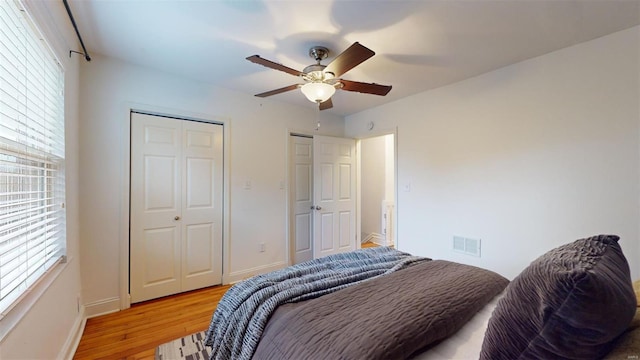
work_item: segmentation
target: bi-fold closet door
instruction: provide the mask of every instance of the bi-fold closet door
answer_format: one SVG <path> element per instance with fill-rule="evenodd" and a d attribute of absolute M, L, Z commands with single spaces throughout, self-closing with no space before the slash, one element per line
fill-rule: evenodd
<path fill-rule="evenodd" d="M 356 249 L 356 153 L 355 140 L 351 139 L 323 136 L 302 136 L 292 135 L 290 146 L 291 151 L 290 192 L 291 203 L 290 220 L 290 238 L 292 263 L 297 263 L 315 258 Z"/>
<path fill-rule="evenodd" d="M 222 283 L 223 156 L 223 125 L 131 112 L 131 170 L 130 193 L 130 294 L 133 303 Z"/>

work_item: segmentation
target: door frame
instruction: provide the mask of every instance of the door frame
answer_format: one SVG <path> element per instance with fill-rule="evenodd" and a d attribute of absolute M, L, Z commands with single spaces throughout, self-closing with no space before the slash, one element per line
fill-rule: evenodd
<path fill-rule="evenodd" d="M 120 311 L 131 307 L 131 300 L 129 288 L 130 269 L 129 265 L 130 259 L 129 243 L 130 239 L 130 216 L 131 136 L 131 112 L 138 112 L 147 114 L 201 122 L 218 124 L 223 126 L 223 189 L 222 194 L 223 198 L 222 241 L 222 283 L 227 285 L 229 270 L 229 238 L 230 220 L 228 215 L 230 211 L 230 201 L 229 197 L 230 175 L 229 167 L 230 153 L 230 143 L 231 119 L 223 117 L 183 110 L 137 103 L 127 102 L 122 105 L 121 115 L 122 143 L 120 144 L 121 154 L 121 188 L 127 190 L 122 192 L 120 204 L 120 234 L 119 238 L 120 250 L 119 260 L 120 264 L 119 279 L 119 305 Z"/>
<path fill-rule="evenodd" d="M 394 167 L 393 171 L 394 181 L 394 199 L 395 205 L 393 209 L 394 226 L 392 230 L 393 234 L 395 248 L 397 249 L 399 245 L 398 234 L 398 188 L 398 128 L 396 127 L 371 130 L 366 135 L 362 135 L 351 137 L 356 140 L 356 245 L 356 249 L 361 249 L 361 228 L 362 224 L 361 217 L 362 210 L 361 205 L 362 192 L 361 191 L 361 140 L 369 138 L 390 135 L 394 135 Z M 290 213 L 292 209 L 290 188 L 291 184 L 290 164 L 291 148 L 290 136 L 295 135 L 299 135 L 314 138 L 314 133 L 308 130 L 304 130 L 286 129 L 286 155 L 287 163 L 285 176 L 286 190 L 286 199 L 285 203 L 286 219 L 285 223 L 286 229 L 286 236 L 285 247 L 286 255 L 285 259 L 287 266 L 292 265 L 291 244 L 291 224 Z M 326 136 L 334 136 L 336 135 L 316 134 Z"/>
<path fill-rule="evenodd" d="M 361 203 L 362 196 L 361 189 L 362 170 L 361 167 L 362 161 L 361 157 L 362 153 L 361 148 L 361 141 L 366 139 L 388 135 L 393 135 L 394 145 L 393 151 L 394 165 L 393 173 L 394 181 L 394 205 L 392 213 L 393 224 L 394 224 L 392 231 L 394 242 L 394 248 L 399 249 L 398 232 L 398 188 L 398 131 L 397 127 L 389 129 L 371 130 L 364 136 L 360 136 L 356 137 L 357 164 L 356 165 L 356 191 L 357 195 L 356 202 L 356 229 L 358 245 L 359 248 L 362 240 L 361 235 L 362 220 L 361 219 L 362 208 Z"/>

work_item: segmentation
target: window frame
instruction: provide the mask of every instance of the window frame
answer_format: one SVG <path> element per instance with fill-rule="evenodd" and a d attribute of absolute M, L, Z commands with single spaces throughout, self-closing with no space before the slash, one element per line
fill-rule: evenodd
<path fill-rule="evenodd" d="M 65 69 L 47 38 L 43 33 L 31 13 L 32 8 L 29 4 L 18 1 L 9 1 L 1 5 L 0 12 L 14 7 L 23 16 L 18 19 L 24 27 L 23 33 L 27 37 L 32 37 L 29 41 L 36 44 L 41 58 L 51 62 L 47 67 L 53 66 L 57 69 L 54 76 L 55 90 L 59 92 L 54 98 L 57 109 L 53 127 L 58 131 L 52 135 L 61 137 L 55 143 L 56 149 L 46 151 L 38 150 L 33 151 L 31 159 L 43 164 L 40 168 L 44 198 L 37 199 L 54 210 L 55 218 L 60 235 L 58 241 L 59 247 L 49 259 L 46 255 L 42 258 L 46 264 L 40 267 L 44 270 L 33 272 L 37 275 L 7 307 L 0 310 L 0 342 L 4 338 L 45 292 L 66 267 L 67 238 L 66 233 L 66 213 L 65 154 L 65 98 L 64 94 L 65 82 Z M 16 151 L 9 146 L 11 141 L 0 140 L 0 150 L 3 154 L 11 152 L 18 155 L 29 157 L 29 151 Z M 50 187 L 52 179 L 47 175 L 49 164 L 58 167 L 55 171 L 59 176 L 60 182 L 56 182 Z M 43 71 L 33 76 L 43 75 L 43 79 L 39 79 L 40 85 L 53 80 L 47 76 L 54 74 Z M 0 92 L 4 99 L 0 97 L 0 105 L 7 109 L 5 93 Z M 41 115 L 44 123 L 49 123 L 50 114 Z M 0 86 L 6 85 L 8 81 L 0 79 Z M 0 106 L 0 116 L 4 118 L 3 111 Z M 55 193 L 59 194 L 49 198 L 45 197 Z M 40 109 L 44 113 L 48 110 L 44 107 Z M 38 87 L 37 91 L 45 91 Z M 30 81 L 26 79 L 25 84 Z"/>

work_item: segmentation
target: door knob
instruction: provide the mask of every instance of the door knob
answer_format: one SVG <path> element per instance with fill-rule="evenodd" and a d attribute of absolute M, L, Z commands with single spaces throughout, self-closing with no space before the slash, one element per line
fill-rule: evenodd
<path fill-rule="evenodd" d="M 316 210 L 320 210 L 323 208 L 319 206 L 316 206 L 315 208 Z"/>
<path fill-rule="evenodd" d="M 178 221 L 176 220 L 180 220 L 180 216 L 176 216 L 175 215 L 174 220 Z"/>
<path fill-rule="evenodd" d="M 312 205 L 310 208 L 312 210 L 316 209 L 314 208 L 316 207 Z"/>

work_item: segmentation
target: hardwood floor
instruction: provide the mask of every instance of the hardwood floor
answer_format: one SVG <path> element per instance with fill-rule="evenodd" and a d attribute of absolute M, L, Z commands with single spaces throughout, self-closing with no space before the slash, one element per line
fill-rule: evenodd
<path fill-rule="evenodd" d="M 366 243 L 361 243 L 361 248 L 365 248 L 378 247 L 379 245 L 372 242 L 364 242 Z"/>
<path fill-rule="evenodd" d="M 189 334 L 207 329 L 212 315 L 220 299 L 230 286 L 226 285 L 207 288 L 132 305 L 131 308 L 115 313 L 88 319 L 74 359 L 154 359 L 155 350 L 158 345 Z"/>
<path fill-rule="evenodd" d="M 129 360 L 154 359 L 156 347 L 161 344 L 199 331 L 205 330 L 208 326 L 212 315 L 220 299 L 231 285 L 226 285 L 207 288 L 132 305 L 130 309 L 94 318 L 88 319 L 74 359 L 125 359 Z M 369 242 L 361 244 L 362 248 L 379 246 L 373 243 Z"/>

